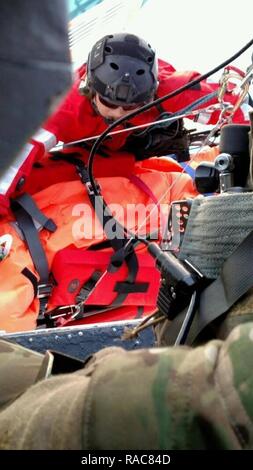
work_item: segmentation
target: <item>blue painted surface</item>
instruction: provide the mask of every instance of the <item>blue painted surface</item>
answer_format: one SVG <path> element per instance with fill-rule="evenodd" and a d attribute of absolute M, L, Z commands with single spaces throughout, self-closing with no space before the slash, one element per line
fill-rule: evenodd
<path fill-rule="evenodd" d="M 21 345 L 35 351 L 43 353 L 47 350 L 57 351 L 81 359 L 81 360 L 105 347 L 112 346 L 118 346 L 128 350 L 131 350 L 154 346 L 154 336 L 151 328 L 142 331 L 135 340 L 122 340 L 121 337 L 126 328 L 131 328 L 137 325 L 137 322 L 130 322 L 113 322 L 109 323 L 75 327 L 70 327 L 40 330 L 2 335 L 0 337 L 16 342 Z"/>

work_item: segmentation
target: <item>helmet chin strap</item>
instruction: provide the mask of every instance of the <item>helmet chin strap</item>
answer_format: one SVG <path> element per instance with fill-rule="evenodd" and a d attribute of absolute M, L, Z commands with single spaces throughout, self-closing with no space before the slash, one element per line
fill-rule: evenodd
<path fill-rule="evenodd" d="M 95 96 L 91 96 L 93 97 L 90 99 L 91 104 L 93 108 L 96 113 L 97 114 L 102 117 L 103 117 L 100 113 L 96 104 L 94 100 Z"/>
<path fill-rule="evenodd" d="M 104 118 L 105 123 L 108 125 L 109 125 L 115 122 L 117 120 L 113 118 Z"/>

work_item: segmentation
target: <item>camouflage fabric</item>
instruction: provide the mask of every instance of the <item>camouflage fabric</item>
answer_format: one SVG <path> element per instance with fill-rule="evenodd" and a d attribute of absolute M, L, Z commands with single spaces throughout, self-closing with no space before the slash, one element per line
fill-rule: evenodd
<path fill-rule="evenodd" d="M 50 378 L 34 385 L 0 413 L 0 449 L 85 449 L 90 450 L 105 449 L 156 449 L 160 450 L 187 449 L 253 449 L 253 383 L 252 366 L 253 344 L 253 323 L 246 323 L 234 329 L 225 342 L 215 340 L 201 347 L 190 349 L 186 347 L 147 349 L 128 352 L 120 348 L 108 348 L 94 355 L 83 370 L 73 373 Z"/>
<path fill-rule="evenodd" d="M 0 382 L 1 386 L 0 401 L 0 410 L 9 403 L 14 400 L 35 382 L 40 368 L 43 362 L 43 355 L 35 352 L 13 343 L 0 339 Z"/>

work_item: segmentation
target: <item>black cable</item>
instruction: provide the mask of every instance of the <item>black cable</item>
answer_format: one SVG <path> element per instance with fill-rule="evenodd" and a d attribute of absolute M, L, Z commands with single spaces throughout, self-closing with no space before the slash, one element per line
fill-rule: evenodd
<path fill-rule="evenodd" d="M 91 185 L 95 195 L 98 196 L 103 206 L 103 208 L 115 221 L 124 231 L 124 234 L 130 236 L 134 239 L 138 239 L 147 245 L 150 245 L 147 240 L 137 237 L 137 235 L 132 233 L 118 222 L 112 214 L 98 189 L 93 176 L 93 164 L 96 153 L 100 145 L 109 133 L 118 125 L 159 104 L 166 100 L 176 96 L 188 89 L 194 86 L 215 73 L 236 59 L 252 45 L 253 45 L 253 39 L 231 57 L 210 71 L 202 75 L 183 86 L 166 95 L 151 102 L 112 123 L 100 136 L 93 145 L 88 158 L 88 172 Z M 190 303 L 185 318 L 175 343 L 175 345 L 184 343 L 186 339 L 196 311 L 197 294 L 196 290 L 192 295 Z"/>
<path fill-rule="evenodd" d="M 218 97 L 218 90 L 207 95 L 202 97 L 183 108 L 173 113 L 168 112 L 164 112 L 159 115 L 157 120 L 152 122 L 145 124 L 145 129 L 133 134 L 140 136 L 144 135 L 147 131 L 148 128 L 152 128 L 156 126 L 163 127 L 164 125 L 167 126 L 167 118 L 170 117 L 170 123 L 169 125 L 177 121 L 179 116 L 183 114 L 188 114 L 192 111 L 194 111 L 196 107 L 206 103 L 214 98 Z M 63 150 L 67 148 L 76 147 L 81 147 L 85 148 L 90 151 L 92 146 L 92 141 L 96 141 L 100 135 L 92 138 L 85 138 L 77 140 L 62 144 L 57 144 L 56 146 L 49 150 L 49 153 L 57 153 L 57 151 L 61 152 Z M 119 131 L 115 133 L 124 131 L 127 132 L 131 131 L 135 126 L 130 125 Z M 108 157 L 106 152 L 100 150 L 96 152 L 99 153 L 103 156 Z M 164 118 L 164 123 L 157 124 L 158 120 L 163 120 Z M 60 146 L 59 151 L 56 147 Z M 90 143 L 89 147 L 88 139 Z"/>
<path fill-rule="evenodd" d="M 194 86 L 203 80 L 207 78 L 215 73 L 233 61 L 237 58 L 250 47 L 253 43 L 253 39 L 235 54 L 221 64 L 210 71 L 200 76 L 192 81 L 168 94 L 151 102 L 123 117 L 118 119 L 107 128 L 94 143 L 90 152 L 88 160 L 88 172 L 91 185 L 95 195 L 99 197 L 103 207 L 103 210 L 113 218 L 118 226 L 123 229 L 124 233 L 134 239 L 138 239 L 147 245 L 149 243 L 145 240 L 140 238 L 135 234 L 134 234 L 125 227 L 120 224 L 111 213 L 106 202 L 103 197 L 99 192 L 96 185 L 93 174 L 93 164 L 96 153 L 100 145 L 104 140 L 109 132 L 117 126 L 125 121 L 130 119 L 143 112 L 159 104 L 168 99 L 173 97 Z"/>
<path fill-rule="evenodd" d="M 117 126 L 125 121 L 130 119 L 147 110 L 161 103 L 166 100 L 176 96 L 186 90 L 194 86 L 215 73 L 236 59 L 248 49 L 253 43 L 253 38 L 242 48 L 235 54 L 225 61 L 220 64 L 210 71 L 202 75 L 183 86 L 166 95 L 151 102 L 123 117 L 118 119 L 107 128 L 96 141 L 93 145 L 89 155 L 88 164 L 88 171 L 91 184 L 95 195 L 99 196 L 93 175 L 93 164 L 94 158 L 98 148 L 105 138 L 109 132 L 113 130 Z"/>

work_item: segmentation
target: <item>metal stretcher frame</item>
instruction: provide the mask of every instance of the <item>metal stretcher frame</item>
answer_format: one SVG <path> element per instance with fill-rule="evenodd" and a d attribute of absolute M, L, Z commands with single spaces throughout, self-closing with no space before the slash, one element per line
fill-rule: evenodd
<path fill-rule="evenodd" d="M 153 347 L 155 342 L 153 333 L 151 327 L 140 332 L 137 338 L 129 340 L 122 340 L 121 337 L 125 329 L 136 327 L 141 320 L 133 320 L 131 321 L 122 321 L 65 327 L 61 328 L 44 329 L 40 329 L 23 332 L 7 333 L 0 331 L 0 337 L 17 343 L 32 350 L 43 353 L 47 350 L 54 350 L 77 358 L 81 360 L 105 347 L 112 346 L 123 347 L 124 349 L 131 350 L 149 347 Z"/>

